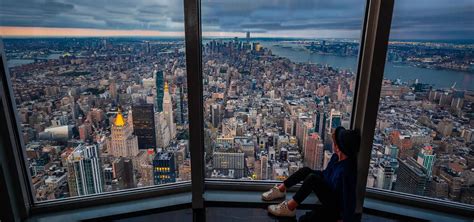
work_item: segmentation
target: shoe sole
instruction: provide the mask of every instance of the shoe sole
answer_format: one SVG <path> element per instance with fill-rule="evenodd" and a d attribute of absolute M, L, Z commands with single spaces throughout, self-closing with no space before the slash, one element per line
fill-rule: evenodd
<path fill-rule="evenodd" d="M 290 215 L 292 216 L 288 215 L 277 215 L 273 213 L 272 214 L 272 210 L 271 212 L 268 206 L 267 208 L 267 211 L 269 215 L 276 217 L 287 218 L 292 218 L 296 217 L 296 213 L 295 215 Z"/>
<path fill-rule="evenodd" d="M 265 201 L 269 201 L 280 200 L 286 198 L 286 193 L 284 196 L 275 198 L 273 199 L 265 199 L 262 195 L 261 198 L 264 202 Z"/>

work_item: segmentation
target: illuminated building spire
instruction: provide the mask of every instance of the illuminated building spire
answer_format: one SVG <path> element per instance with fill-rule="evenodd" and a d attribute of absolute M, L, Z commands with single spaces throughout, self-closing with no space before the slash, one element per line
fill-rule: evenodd
<path fill-rule="evenodd" d="M 169 87 L 167 82 L 165 82 L 164 87 L 164 91 L 165 93 L 169 93 Z"/>
<path fill-rule="evenodd" d="M 115 126 L 117 126 L 121 127 L 125 125 L 125 121 L 123 116 L 121 112 L 121 110 L 119 107 L 114 123 Z"/>

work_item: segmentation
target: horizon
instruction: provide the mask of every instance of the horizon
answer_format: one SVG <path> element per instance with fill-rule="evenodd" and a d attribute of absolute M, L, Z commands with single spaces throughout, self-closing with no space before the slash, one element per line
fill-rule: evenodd
<path fill-rule="evenodd" d="M 184 32 L 170 32 L 154 30 L 126 30 L 104 29 L 62 28 L 40 27 L 24 27 L 0 26 L 0 38 L 5 39 L 17 39 L 28 38 L 32 39 L 39 38 L 142 38 L 185 39 Z M 269 36 L 269 34 L 255 33 L 250 32 L 251 36 L 251 39 L 284 39 L 307 40 L 354 40 L 358 42 L 360 38 L 356 37 L 326 37 L 288 36 Z M 203 32 L 202 35 L 203 40 L 210 39 L 232 39 L 236 37 L 240 39 L 246 39 L 246 32 Z M 416 41 L 420 42 L 439 41 L 466 41 L 470 44 L 474 44 L 474 38 L 390 38 L 390 42 L 397 41 Z"/>

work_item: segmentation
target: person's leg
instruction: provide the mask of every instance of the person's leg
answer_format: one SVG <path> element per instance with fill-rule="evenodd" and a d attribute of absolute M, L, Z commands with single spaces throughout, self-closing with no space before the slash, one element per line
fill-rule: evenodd
<path fill-rule="evenodd" d="M 321 204 L 320 208 L 319 206 L 310 212 L 301 217 L 299 221 L 303 222 L 310 221 L 337 221 L 339 218 L 338 207 L 336 201 L 336 196 L 330 188 L 324 181 L 322 175 L 315 174 L 309 176 L 307 184 L 312 183 L 311 189 L 312 188 Z M 303 191 L 296 197 L 300 201 L 304 200 L 309 194 L 307 191 L 308 187 L 305 187 L 304 193 Z M 287 204 L 291 210 L 293 208 L 291 201 Z"/>
<path fill-rule="evenodd" d="M 322 172 L 320 171 L 313 171 L 313 172 L 307 175 L 304 180 L 302 186 L 301 186 L 293 197 L 293 199 L 299 206 L 303 200 L 307 198 L 311 192 L 318 190 L 318 189 L 327 190 L 326 188 L 329 188 L 326 184 L 323 179 Z"/>
<path fill-rule="evenodd" d="M 277 187 L 281 190 L 279 191 L 285 191 L 286 189 L 291 187 L 302 181 L 309 175 L 312 173 L 313 173 L 317 172 L 308 167 L 304 167 L 302 168 L 301 168 L 289 177 L 281 184 Z"/>

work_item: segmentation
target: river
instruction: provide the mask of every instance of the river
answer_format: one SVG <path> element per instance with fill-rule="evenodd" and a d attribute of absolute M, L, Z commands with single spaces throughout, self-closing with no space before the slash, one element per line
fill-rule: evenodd
<path fill-rule="evenodd" d="M 474 90 L 474 73 L 458 71 L 421 68 L 387 62 L 385 66 L 384 78 L 394 80 L 399 79 L 404 82 L 412 81 L 417 79 L 422 83 L 430 84 L 437 88 L 450 88 L 455 82 L 456 84 L 455 88 L 458 89 Z M 285 57 L 295 62 L 309 62 L 321 64 L 326 64 L 333 67 L 343 69 L 348 69 L 352 71 L 356 71 L 357 63 L 357 57 L 347 57 L 341 56 L 313 54 L 305 50 L 300 50 L 293 48 L 276 46 L 271 42 L 263 42 L 264 47 L 271 49 L 273 54 L 278 56 Z"/>

